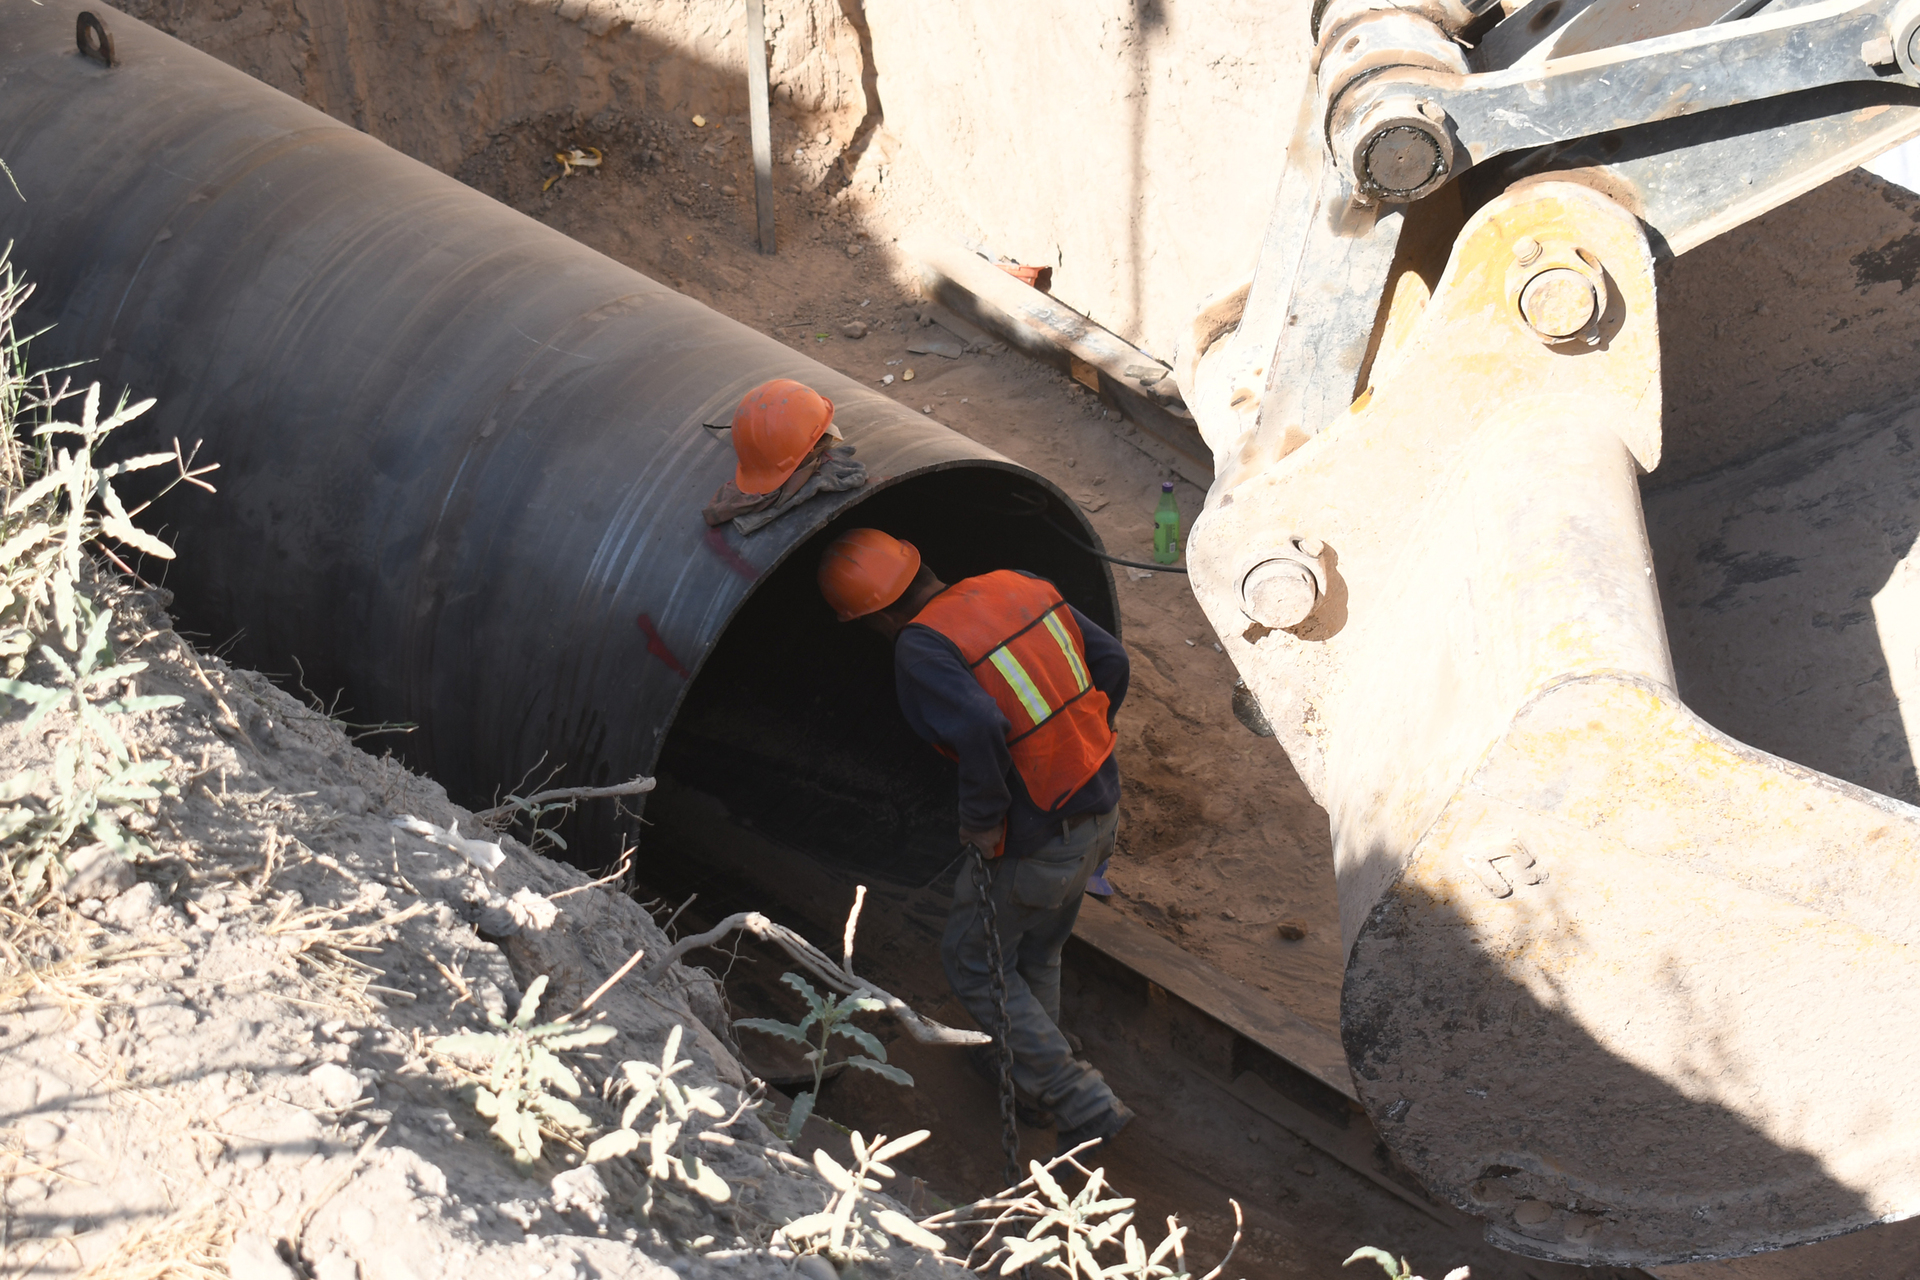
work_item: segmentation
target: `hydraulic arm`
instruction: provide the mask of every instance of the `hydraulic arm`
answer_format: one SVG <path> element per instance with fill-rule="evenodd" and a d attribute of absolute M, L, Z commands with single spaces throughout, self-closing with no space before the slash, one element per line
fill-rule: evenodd
<path fill-rule="evenodd" d="M 1581 1263 L 1652 1264 L 1732 1256 L 1801 1243 L 1920 1212 L 1920 1089 L 1904 1046 L 1920 1003 L 1920 810 L 1734 741 L 1695 716 L 1678 696 L 1637 484 L 1661 460 L 1660 349 L 1654 266 L 1920 133 L 1920 2 L 1779 4 L 1539 0 L 1510 11 L 1452 1 L 1333 0 L 1315 13 L 1316 52 L 1273 217 L 1253 277 L 1202 310 L 1178 370 L 1218 475 L 1189 546 L 1193 589 L 1332 827 L 1347 961 L 1342 1030 L 1357 1088 L 1391 1150 L 1435 1192 L 1486 1219 L 1492 1240 L 1523 1253 Z"/>

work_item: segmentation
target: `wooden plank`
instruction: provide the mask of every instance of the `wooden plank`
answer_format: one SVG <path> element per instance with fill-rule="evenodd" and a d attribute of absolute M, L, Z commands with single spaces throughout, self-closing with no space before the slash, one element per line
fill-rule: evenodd
<path fill-rule="evenodd" d="M 1229 976 L 1120 913 L 1094 903 L 1086 903 L 1078 916 L 1074 936 L 1351 1100 L 1358 1101 L 1343 1047 L 1337 1036 L 1311 1024 L 1283 1004 Z"/>
<path fill-rule="evenodd" d="M 1449 1227 L 1471 1229 L 1479 1225 L 1473 1218 L 1429 1199 L 1417 1188 L 1396 1178 L 1380 1157 L 1379 1138 L 1364 1113 L 1355 1112 L 1348 1127 L 1341 1127 L 1289 1099 L 1252 1073 L 1242 1073 L 1229 1086 L 1207 1077 L 1201 1077 L 1247 1107 L 1287 1129 L 1435 1221 Z"/>
<path fill-rule="evenodd" d="M 760 252 L 774 255 L 776 248 L 771 161 L 769 86 L 764 14 L 765 0 L 747 0 L 749 103 L 751 146 L 755 178 L 755 192 Z"/>
<path fill-rule="evenodd" d="M 922 238 L 910 242 L 904 251 L 918 264 L 923 292 L 1026 354 L 1062 368 L 1103 395 L 1137 425 L 1184 460 L 1181 471 L 1203 487 L 1212 481 L 1212 454 L 1194 426 L 1168 367 L 1048 294 L 1030 287 L 973 252 L 937 240 Z"/>
<path fill-rule="evenodd" d="M 907 245 L 907 252 L 920 264 L 922 272 L 952 282 L 1005 318 L 999 328 L 1018 327 L 1008 336 L 1025 349 L 1054 347 L 1102 371 L 1117 384 L 1159 402 L 1179 415 L 1185 412 L 1167 366 L 1056 299 L 1025 284 L 977 254 L 939 240 L 921 239 Z"/>
<path fill-rule="evenodd" d="M 1118 912 L 1088 902 L 1077 917 L 1075 937 L 1357 1104 L 1344 1126 L 1287 1097 L 1253 1072 L 1241 1072 L 1230 1083 L 1201 1076 L 1228 1096 L 1278 1124 L 1444 1226 L 1476 1231 L 1477 1220 L 1432 1200 L 1383 1161 L 1378 1138 L 1367 1114 L 1360 1109 L 1343 1049 L 1337 1037 L 1306 1021 L 1282 1004 L 1227 975 Z"/>

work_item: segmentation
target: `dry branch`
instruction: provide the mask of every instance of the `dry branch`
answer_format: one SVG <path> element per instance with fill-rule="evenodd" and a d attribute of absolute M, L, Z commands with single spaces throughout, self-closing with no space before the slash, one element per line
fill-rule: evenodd
<path fill-rule="evenodd" d="M 991 1038 L 983 1033 L 950 1028 L 926 1018 L 911 1009 L 905 1002 L 868 982 L 858 980 L 796 932 L 774 922 L 758 912 L 740 912 L 726 918 L 709 931 L 679 939 L 663 954 L 646 973 L 641 981 L 649 985 L 657 981 L 671 965 L 690 952 L 717 943 L 735 931 L 744 931 L 779 946 L 816 979 L 845 996 L 862 991 L 882 1002 L 915 1040 L 925 1044 L 959 1046 L 991 1043 Z"/>
<path fill-rule="evenodd" d="M 403 815 L 389 821 L 391 825 L 440 848 L 458 853 L 469 862 L 484 872 L 490 873 L 506 860 L 499 843 L 474 839 L 460 835 L 457 829 L 457 821 L 448 829 L 410 815 Z"/>
<path fill-rule="evenodd" d="M 507 803 L 473 814 L 479 823 L 488 823 L 516 812 L 552 803 L 616 797 L 648 793 L 656 787 L 655 779 L 648 777 L 637 777 L 627 782 L 606 787 L 579 787 L 555 789 L 536 793 L 525 798 L 511 798 Z"/>

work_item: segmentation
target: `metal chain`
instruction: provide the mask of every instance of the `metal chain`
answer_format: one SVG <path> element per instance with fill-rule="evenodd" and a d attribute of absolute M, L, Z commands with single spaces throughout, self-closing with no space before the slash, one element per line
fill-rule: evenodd
<path fill-rule="evenodd" d="M 1002 1121 L 1002 1147 L 1005 1160 L 1004 1186 L 1016 1186 L 1022 1179 L 1012 1071 L 1013 1056 L 1010 1041 L 1010 1020 L 1001 941 L 997 925 L 997 910 L 992 894 L 992 878 L 984 852 L 976 845 L 969 845 L 973 853 L 973 879 L 983 904 L 991 970 L 990 983 L 998 1021 L 996 1038 L 998 1045 L 999 1102 Z"/>

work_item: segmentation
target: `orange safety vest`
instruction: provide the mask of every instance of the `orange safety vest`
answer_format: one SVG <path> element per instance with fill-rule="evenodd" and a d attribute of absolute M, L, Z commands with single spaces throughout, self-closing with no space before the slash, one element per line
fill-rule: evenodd
<path fill-rule="evenodd" d="M 992 697 L 1008 723 L 1007 740 L 1015 767 L 1032 800 L 1045 811 L 1057 810 L 1095 775 L 1111 754 L 1117 738 L 1108 723 L 1109 698 L 1090 682 L 1083 637 L 1066 602 L 1050 584 L 1007 569 L 955 583 L 933 598 L 912 621 L 944 636 L 958 649 L 971 674 Z M 950 748 L 941 745 L 943 755 L 958 758 Z"/>

